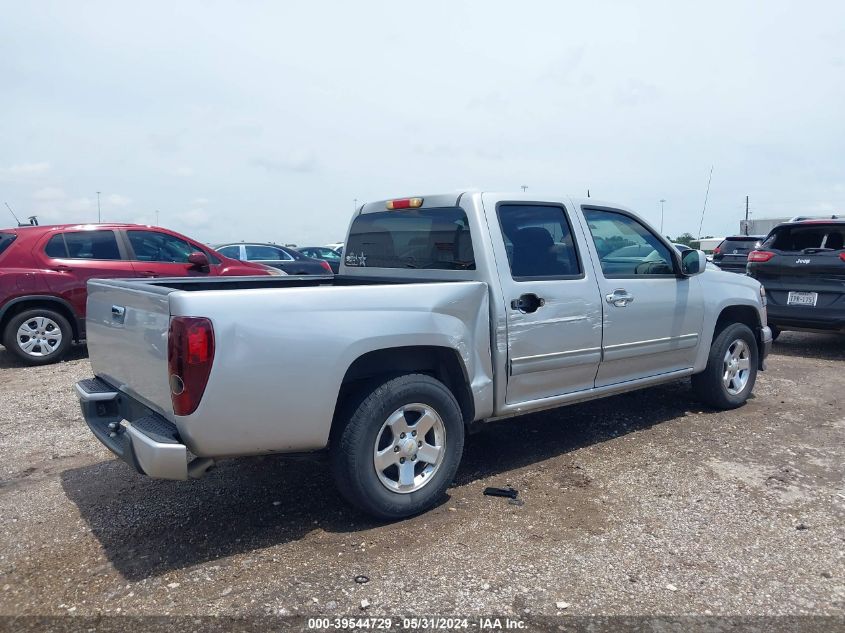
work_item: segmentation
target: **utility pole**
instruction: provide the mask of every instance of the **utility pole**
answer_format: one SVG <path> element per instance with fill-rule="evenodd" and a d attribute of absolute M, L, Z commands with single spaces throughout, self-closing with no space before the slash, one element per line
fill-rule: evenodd
<path fill-rule="evenodd" d="M 155 212 L 156 218 L 156 226 L 159 226 L 159 212 L 158 208 Z"/>
<path fill-rule="evenodd" d="M 744 230 L 744 235 L 748 235 L 749 233 L 748 223 L 749 219 L 749 197 L 750 196 L 746 195 L 745 219 Z"/>
<path fill-rule="evenodd" d="M 587 198 L 590 198 L 590 190 L 588 187 L 587 192 Z"/>
<path fill-rule="evenodd" d="M 526 191 L 528 187 L 524 185 L 522 185 L 521 188 L 524 193 Z"/>
<path fill-rule="evenodd" d="M 101 192 L 97 190 L 97 196 L 98 216 L 98 223 L 101 223 L 101 219 L 100 200 L 100 196 Z"/>
<path fill-rule="evenodd" d="M 666 202 L 665 198 L 660 200 L 661 208 L 661 214 L 660 231 L 661 235 L 663 234 L 664 216 L 664 203 Z"/>
<path fill-rule="evenodd" d="M 357 198 L 354 198 L 353 201 L 353 212 L 357 211 L 358 202 Z"/>

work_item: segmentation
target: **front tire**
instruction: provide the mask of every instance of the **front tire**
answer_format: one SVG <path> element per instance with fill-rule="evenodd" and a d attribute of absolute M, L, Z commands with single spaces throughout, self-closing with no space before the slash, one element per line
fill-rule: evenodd
<path fill-rule="evenodd" d="M 333 439 L 330 449 L 331 466 L 336 485 L 341 494 L 350 504 L 379 519 L 396 520 L 418 514 L 432 507 L 443 494 L 453 479 L 462 455 L 464 439 L 464 424 L 459 406 L 450 390 L 441 382 L 427 375 L 411 374 L 389 379 L 351 402 L 343 414 L 347 421 Z"/>
<path fill-rule="evenodd" d="M 747 325 L 740 323 L 733 323 L 724 328 L 716 337 L 712 343 L 707 365 L 704 371 L 692 376 L 692 387 L 697 397 L 705 403 L 717 409 L 732 409 L 742 406 L 750 396 L 756 381 L 759 353 L 755 336 Z"/>
<path fill-rule="evenodd" d="M 12 317 L 7 324 L 3 338 L 5 348 L 23 362 L 30 365 L 43 365 L 56 362 L 65 356 L 72 342 L 73 332 L 70 324 L 64 316 L 55 311 L 43 308 L 37 308 L 24 311 Z"/>

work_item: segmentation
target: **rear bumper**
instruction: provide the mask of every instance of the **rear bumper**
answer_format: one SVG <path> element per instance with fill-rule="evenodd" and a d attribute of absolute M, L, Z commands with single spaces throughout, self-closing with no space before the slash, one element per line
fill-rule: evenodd
<path fill-rule="evenodd" d="M 214 462 L 207 458 L 197 458 L 189 463 L 188 449 L 181 441 L 177 428 L 170 422 L 99 378 L 92 378 L 77 382 L 76 389 L 84 418 L 95 437 L 113 453 L 131 466 L 139 473 L 155 478 L 181 480 L 201 476 Z"/>
<path fill-rule="evenodd" d="M 799 306 L 792 306 L 774 305 L 770 302 L 767 309 L 769 324 L 785 329 L 792 327 L 828 331 L 845 331 L 845 313 L 842 309 L 818 308 Z"/>

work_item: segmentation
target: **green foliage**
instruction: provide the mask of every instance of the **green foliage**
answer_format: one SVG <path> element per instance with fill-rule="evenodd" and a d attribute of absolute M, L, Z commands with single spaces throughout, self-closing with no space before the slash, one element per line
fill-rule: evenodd
<path fill-rule="evenodd" d="M 682 244 L 692 247 L 692 243 L 697 239 L 693 235 L 688 232 L 686 232 L 671 240 L 675 243 Z"/>

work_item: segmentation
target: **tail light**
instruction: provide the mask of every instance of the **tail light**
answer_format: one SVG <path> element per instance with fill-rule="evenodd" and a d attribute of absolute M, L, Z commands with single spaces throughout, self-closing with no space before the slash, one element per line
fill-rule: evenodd
<path fill-rule="evenodd" d="M 327 272 L 331 273 L 333 272 L 330 265 L 327 261 L 323 260 L 320 260 L 320 264 Z"/>
<path fill-rule="evenodd" d="M 721 249 L 720 246 L 716 246 L 713 250 L 713 254 L 719 254 L 721 253 Z"/>
<path fill-rule="evenodd" d="M 765 262 L 769 261 L 773 256 L 774 258 L 774 253 L 766 251 L 754 250 L 749 253 L 747 260 L 749 262 Z"/>
<path fill-rule="evenodd" d="M 845 262 L 845 252 L 839 254 L 839 258 L 844 262 Z"/>
<path fill-rule="evenodd" d="M 213 328 L 210 320 L 203 317 L 172 317 L 170 323 L 168 342 L 168 360 L 169 382 L 174 413 L 179 416 L 192 414 L 198 407 L 207 384 L 213 362 L 215 349 Z"/>

